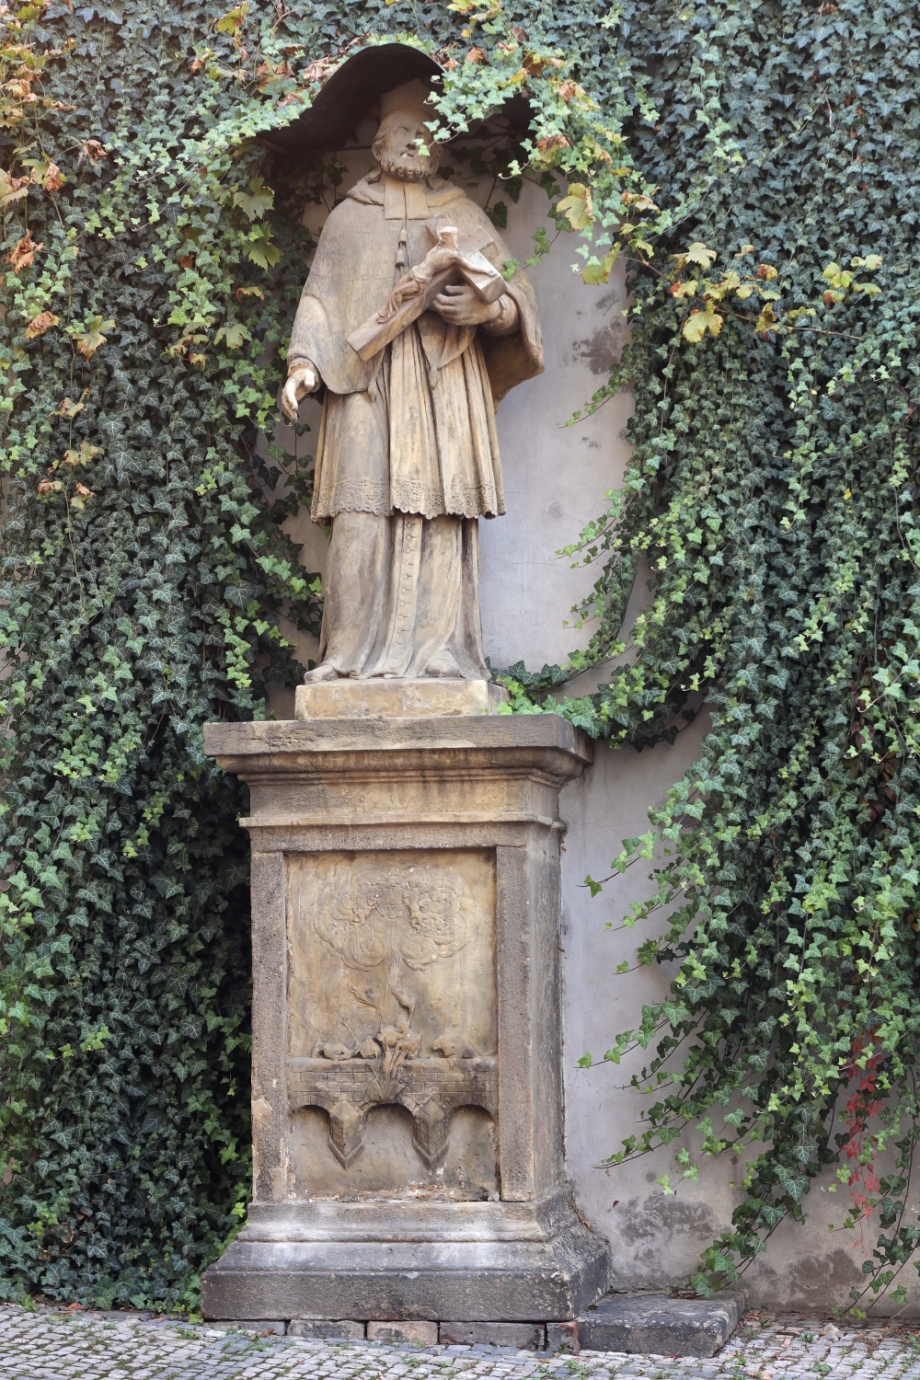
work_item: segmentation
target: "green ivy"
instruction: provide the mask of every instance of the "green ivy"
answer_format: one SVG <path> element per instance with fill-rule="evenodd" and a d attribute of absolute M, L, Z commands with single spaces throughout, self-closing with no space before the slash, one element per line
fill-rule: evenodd
<path fill-rule="evenodd" d="M 745 1196 L 729 1228 L 705 1254 L 697 1287 L 714 1287 L 754 1257 L 823 1167 L 839 1160 L 854 1222 L 877 1205 L 882 1229 L 867 1285 L 890 1286 L 918 1243 L 904 1194 L 917 1129 L 916 1062 L 918 552 L 915 441 L 918 192 L 903 171 L 917 162 L 917 17 L 904 0 L 786 5 L 783 0 L 652 0 L 648 3 L 312 3 L 222 9 L 203 0 L 36 1 L 0 18 L 0 202 L 4 283 L 0 359 L 9 377 L 1 440 L 6 489 L 0 628 L 7 658 L 0 912 L 0 1290 L 87 1301 L 194 1306 L 197 1275 L 236 1227 L 247 1195 L 247 855 L 236 824 L 245 795 L 201 754 L 201 723 L 264 714 L 266 687 L 301 673 L 277 628 L 280 614 L 315 632 L 320 593 L 278 523 L 309 495 L 310 469 L 270 443 L 288 328 L 310 248 L 301 213 L 340 173 L 272 158 L 253 136 L 293 120 L 353 44 L 396 37 L 434 51 L 447 68 L 440 133 L 457 135 L 522 91 L 531 103 L 530 129 L 497 145 L 460 139 L 453 157 L 497 178 L 491 213 L 498 225 L 529 176 L 551 196 L 549 228 L 537 227 L 535 258 L 561 235 L 590 283 L 603 283 L 620 253 L 630 262 L 633 346 L 585 411 L 594 412 L 624 383 L 635 389 L 634 458 L 623 489 L 571 550 L 599 572 L 579 617 L 595 621 L 591 645 L 566 667 L 512 668 L 516 711 L 558 710 L 617 747 L 672 737 L 706 698 L 714 717 L 699 760 L 615 866 L 666 841 L 656 896 L 629 923 L 675 900 L 664 934 L 641 945 L 641 961 L 679 960 L 673 992 L 607 1053 L 655 1047 L 639 1085 L 656 1091 L 643 1129 L 614 1160 L 672 1141 L 688 1123 L 702 1128 L 702 1151 L 746 1156 Z M 626 650 L 621 617 L 640 562 L 650 573 L 650 604 L 628 636 L 638 654 L 591 697 L 559 700 L 571 673 Z M 874 1159 L 890 1142 L 898 1168 L 880 1181 Z"/>

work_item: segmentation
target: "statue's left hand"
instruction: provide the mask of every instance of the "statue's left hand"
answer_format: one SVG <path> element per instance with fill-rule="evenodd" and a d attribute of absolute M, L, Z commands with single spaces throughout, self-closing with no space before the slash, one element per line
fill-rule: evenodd
<path fill-rule="evenodd" d="M 472 287 L 467 284 L 447 285 L 443 292 L 434 299 L 433 308 L 450 324 L 460 326 L 478 326 L 497 319 L 502 315 L 501 299 L 493 303 L 487 303 L 482 300 Z"/>

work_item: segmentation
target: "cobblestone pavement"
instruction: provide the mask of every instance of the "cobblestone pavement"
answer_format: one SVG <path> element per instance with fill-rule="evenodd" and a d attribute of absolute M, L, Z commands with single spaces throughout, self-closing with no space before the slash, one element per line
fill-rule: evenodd
<path fill-rule="evenodd" d="M 303 1380 L 453 1380 L 500 1376 L 505 1380 L 601 1380 L 621 1376 L 666 1380 L 916 1380 L 920 1380 L 920 1324 L 835 1325 L 825 1319 L 748 1313 L 730 1342 L 711 1360 L 587 1352 L 577 1356 L 551 1356 L 493 1348 L 435 1347 L 427 1350 L 358 1342 L 329 1342 L 232 1332 L 129 1314 L 90 1314 L 41 1310 L 34 1313 L 12 1305 L 0 1305 L 0 1380 Z"/>

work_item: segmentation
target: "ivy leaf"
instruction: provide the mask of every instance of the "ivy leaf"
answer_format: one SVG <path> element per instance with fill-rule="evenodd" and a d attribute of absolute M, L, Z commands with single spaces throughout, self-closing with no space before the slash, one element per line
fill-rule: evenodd
<path fill-rule="evenodd" d="M 29 189 L 29 178 L 13 178 L 9 172 L 0 167 L 0 210 L 4 209 L 10 204 L 27 196 Z"/>
<path fill-rule="evenodd" d="M 244 0 L 241 4 L 232 9 L 215 22 L 215 27 L 218 32 L 225 34 L 234 39 L 238 37 L 246 16 L 248 8 L 248 0 Z"/>
<path fill-rule="evenodd" d="M 231 349 L 239 349 L 245 340 L 251 339 L 251 335 L 244 323 L 234 322 L 222 326 L 215 334 L 214 340 L 216 345 L 222 341 Z"/>
<path fill-rule="evenodd" d="M 703 242 L 693 242 L 686 252 L 686 259 L 690 262 L 697 264 L 705 270 L 709 269 L 717 257 L 717 251 L 709 249 Z"/>
<path fill-rule="evenodd" d="M 590 225 L 594 220 L 592 197 L 590 189 L 584 184 L 578 183 L 571 183 L 567 190 L 567 195 L 557 203 L 556 211 L 565 216 L 573 230 L 579 231 Z"/>
<path fill-rule="evenodd" d="M 58 415 L 71 419 L 84 409 L 85 404 L 82 399 L 78 402 L 73 402 L 68 395 L 61 402 L 58 409 Z"/>
<path fill-rule="evenodd" d="M 486 213 L 493 224 L 500 229 L 506 229 L 508 221 L 508 209 L 507 204 L 503 201 L 499 201 L 490 209 Z"/>
<path fill-rule="evenodd" d="M 583 282 L 589 285 L 599 285 L 607 282 L 610 274 L 618 256 L 619 250 L 614 247 L 605 257 L 602 261 L 595 260 L 589 262 L 581 275 Z"/>
<path fill-rule="evenodd" d="M 267 224 L 263 224 L 249 235 L 250 245 L 246 252 L 246 257 L 265 270 L 272 268 L 281 258 L 281 251 L 271 240 L 271 230 Z"/>
<path fill-rule="evenodd" d="M 85 441 L 80 444 L 79 450 L 69 449 L 64 452 L 63 463 L 73 467 L 80 465 L 87 464 L 97 456 L 103 453 L 101 447 L 92 445 Z"/>
<path fill-rule="evenodd" d="M 33 265 L 35 254 L 44 249 L 44 243 L 35 243 L 32 239 L 30 232 L 27 232 L 17 243 L 8 256 L 8 261 L 12 264 L 14 272 L 18 275 L 23 269 Z"/>
<path fill-rule="evenodd" d="M 79 351 L 89 360 L 102 345 L 106 343 L 107 337 L 104 332 L 113 329 L 115 325 L 114 319 L 103 320 L 101 316 L 97 315 L 90 318 L 82 330 L 77 329 L 71 330 Z"/>
<path fill-rule="evenodd" d="M 27 339 L 37 338 L 53 327 L 59 325 L 59 318 L 54 314 L 48 311 L 44 311 L 32 319 L 27 325 L 25 333 Z"/>
<path fill-rule="evenodd" d="M 682 336 L 691 343 L 700 343 L 707 333 L 717 337 L 721 331 L 725 319 L 713 310 L 712 305 L 708 304 L 705 310 L 694 309 L 682 327 Z"/>
<path fill-rule="evenodd" d="M 234 191 L 232 199 L 233 205 L 242 210 L 247 217 L 250 223 L 256 220 L 261 220 L 269 210 L 273 209 L 274 203 L 274 194 L 271 188 L 266 187 L 261 177 L 254 177 L 250 183 L 248 193 L 238 190 Z"/>

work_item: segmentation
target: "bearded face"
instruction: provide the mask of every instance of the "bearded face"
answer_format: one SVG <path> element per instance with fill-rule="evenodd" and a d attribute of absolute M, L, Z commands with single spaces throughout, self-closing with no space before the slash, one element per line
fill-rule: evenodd
<path fill-rule="evenodd" d="M 419 183 L 436 172 L 440 162 L 440 146 L 433 141 L 431 133 L 418 113 L 410 111 L 394 111 L 381 122 L 372 150 L 375 158 L 384 173 L 400 180 Z M 419 140 L 428 150 L 427 155 L 421 150 Z"/>

